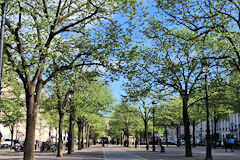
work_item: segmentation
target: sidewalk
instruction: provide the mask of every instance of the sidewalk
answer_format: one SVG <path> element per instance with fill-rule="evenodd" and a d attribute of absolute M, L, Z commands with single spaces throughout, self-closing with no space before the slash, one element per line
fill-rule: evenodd
<path fill-rule="evenodd" d="M 185 157 L 185 146 L 178 147 L 174 146 L 165 146 L 165 153 L 160 153 L 160 149 L 157 145 L 156 149 L 156 153 L 151 151 L 151 145 L 149 151 L 145 151 L 145 146 L 140 146 L 140 148 L 134 148 L 124 147 L 120 145 L 107 145 L 103 148 L 99 143 L 98 145 L 89 147 L 82 150 L 76 150 L 71 155 L 66 154 L 66 149 L 63 158 L 56 157 L 57 152 L 41 152 L 37 151 L 35 154 L 35 160 L 74 160 L 78 159 L 85 160 L 203 160 L 205 159 L 206 151 L 205 153 L 206 147 L 200 147 L 192 148 L 193 157 Z M 213 160 L 240 160 L 240 150 L 234 150 L 234 152 L 227 152 L 223 149 L 212 149 Z M 8 150 L 0 150 L 0 159 L 5 160 L 23 160 L 23 152 L 16 152 Z"/>
<path fill-rule="evenodd" d="M 101 146 L 102 145 L 98 145 L 80 150 L 75 150 L 72 154 L 68 155 L 66 150 L 64 151 L 64 155 L 62 158 L 56 157 L 57 153 L 55 152 L 44 152 L 36 151 L 35 154 L 35 160 L 74 160 L 78 159 L 79 160 L 103 160 L 103 150 Z M 23 152 L 18 152 L 7 150 L 0 150 L 0 159 L 3 160 L 22 160 L 23 158 Z"/>
<path fill-rule="evenodd" d="M 104 158 L 104 160 L 148 160 L 146 159 L 141 157 L 137 155 L 130 152 L 125 151 L 126 148 L 122 147 L 123 146 L 111 145 L 107 145 L 107 146 L 103 148 Z M 130 149 L 129 147 L 128 149 Z"/>
<path fill-rule="evenodd" d="M 165 148 L 165 153 L 161 153 L 159 147 L 156 147 L 156 152 L 152 152 L 151 146 L 149 151 L 147 151 L 145 150 L 145 146 L 141 146 L 140 148 L 132 148 L 126 149 L 124 150 L 128 150 L 128 152 L 132 153 L 149 160 L 204 160 L 206 155 L 206 147 L 202 146 L 201 148 L 200 146 L 198 147 L 192 148 L 193 157 L 185 157 L 185 146 L 178 147 L 170 145 L 168 146 L 164 146 Z M 225 152 L 225 150 L 223 149 L 212 149 L 212 156 L 214 160 L 239 160 L 240 158 L 240 150 L 234 150 L 234 152 L 229 152 L 231 151 Z"/>

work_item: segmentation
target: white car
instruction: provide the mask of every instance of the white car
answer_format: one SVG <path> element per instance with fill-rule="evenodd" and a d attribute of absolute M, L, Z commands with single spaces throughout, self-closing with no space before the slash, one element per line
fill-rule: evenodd
<path fill-rule="evenodd" d="M 1 142 L 1 148 L 6 148 L 10 147 L 11 143 L 11 139 L 5 139 L 5 140 Z"/>

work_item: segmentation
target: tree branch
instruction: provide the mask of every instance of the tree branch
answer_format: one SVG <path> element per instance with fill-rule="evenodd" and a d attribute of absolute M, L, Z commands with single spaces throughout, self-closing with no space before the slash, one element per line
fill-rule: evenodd
<path fill-rule="evenodd" d="M 42 0 L 44 8 L 43 7 L 44 14 L 47 19 L 49 19 L 49 17 L 48 12 L 45 0 Z"/>
<path fill-rule="evenodd" d="M 17 65 L 16 67 L 16 65 L 13 59 L 12 60 L 12 55 L 8 49 L 6 47 L 6 51 L 8 58 L 9 61 L 15 69 L 19 76 L 23 82 L 24 86 L 26 86 L 26 81 L 22 73 L 18 67 Z"/>

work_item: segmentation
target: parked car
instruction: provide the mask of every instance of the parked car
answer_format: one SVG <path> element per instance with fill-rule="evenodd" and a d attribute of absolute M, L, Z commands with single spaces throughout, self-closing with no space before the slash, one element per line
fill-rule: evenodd
<path fill-rule="evenodd" d="M 1 148 L 9 148 L 11 145 L 11 139 L 6 138 L 5 140 L 1 142 Z"/>

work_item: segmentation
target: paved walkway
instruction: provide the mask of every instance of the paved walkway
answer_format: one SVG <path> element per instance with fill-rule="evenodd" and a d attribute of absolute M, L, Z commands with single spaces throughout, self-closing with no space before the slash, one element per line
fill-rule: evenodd
<path fill-rule="evenodd" d="M 184 157 L 184 146 L 179 147 L 173 146 L 165 146 L 166 153 L 160 153 L 157 146 L 157 152 L 146 151 L 143 145 L 139 148 L 131 148 L 123 147 L 119 145 L 109 145 L 103 148 L 99 145 L 98 145 L 78 151 L 77 149 L 73 154 L 69 155 L 65 153 L 63 158 L 56 157 L 56 153 L 50 152 L 35 152 L 35 160 L 74 160 L 78 159 L 87 160 L 205 160 L 205 147 L 199 147 L 193 148 L 193 157 Z M 224 149 L 213 149 L 212 154 L 214 160 L 240 160 L 240 150 L 234 150 L 234 152 L 225 152 Z M 21 152 L 16 153 L 16 152 L 8 150 L 0 150 L 0 160 L 23 160 L 23 153 Z"/>
<path fill-rule="evenodd" d="M 130 152 L 127 152 L 123 147 L 119 146 L 114 146 L 110 145 L 103 148 L 104 158 L 104 160 L 148 160 L 146 159 L 141 157 L 137 155 Z M 130 148 L 126 149 L 129 150 L 129 149 Z"/>
<path fill-rule="evenodd" d="M 150 151 L 146 151 L 143 145 L 141 148 L 138 148 L 128 151 L 139 156 L 146 159 L 151 160 L 204 160 L 206 155 L 206 147 L 202 146 L 203 147 L 198 147 L 192 148 L 193 156 L 194 157 L 185 157 L 185 146 L 177 147 L 175 145 L 171 145 L 169 146 L 165 146 L 166 153 L 161 153 L 159 147 L 156 147 L 157 152 L 151 152 L 151 148 L 150 147 Z M 234 150 L 234 152 L 229 152 L 231 151 L 225 152 L 225 150 L 220 148 L 219 148 L 217 149 L 212 149 L 212 156 L 214 160 L 240 160 L 240 150 Z"/>

